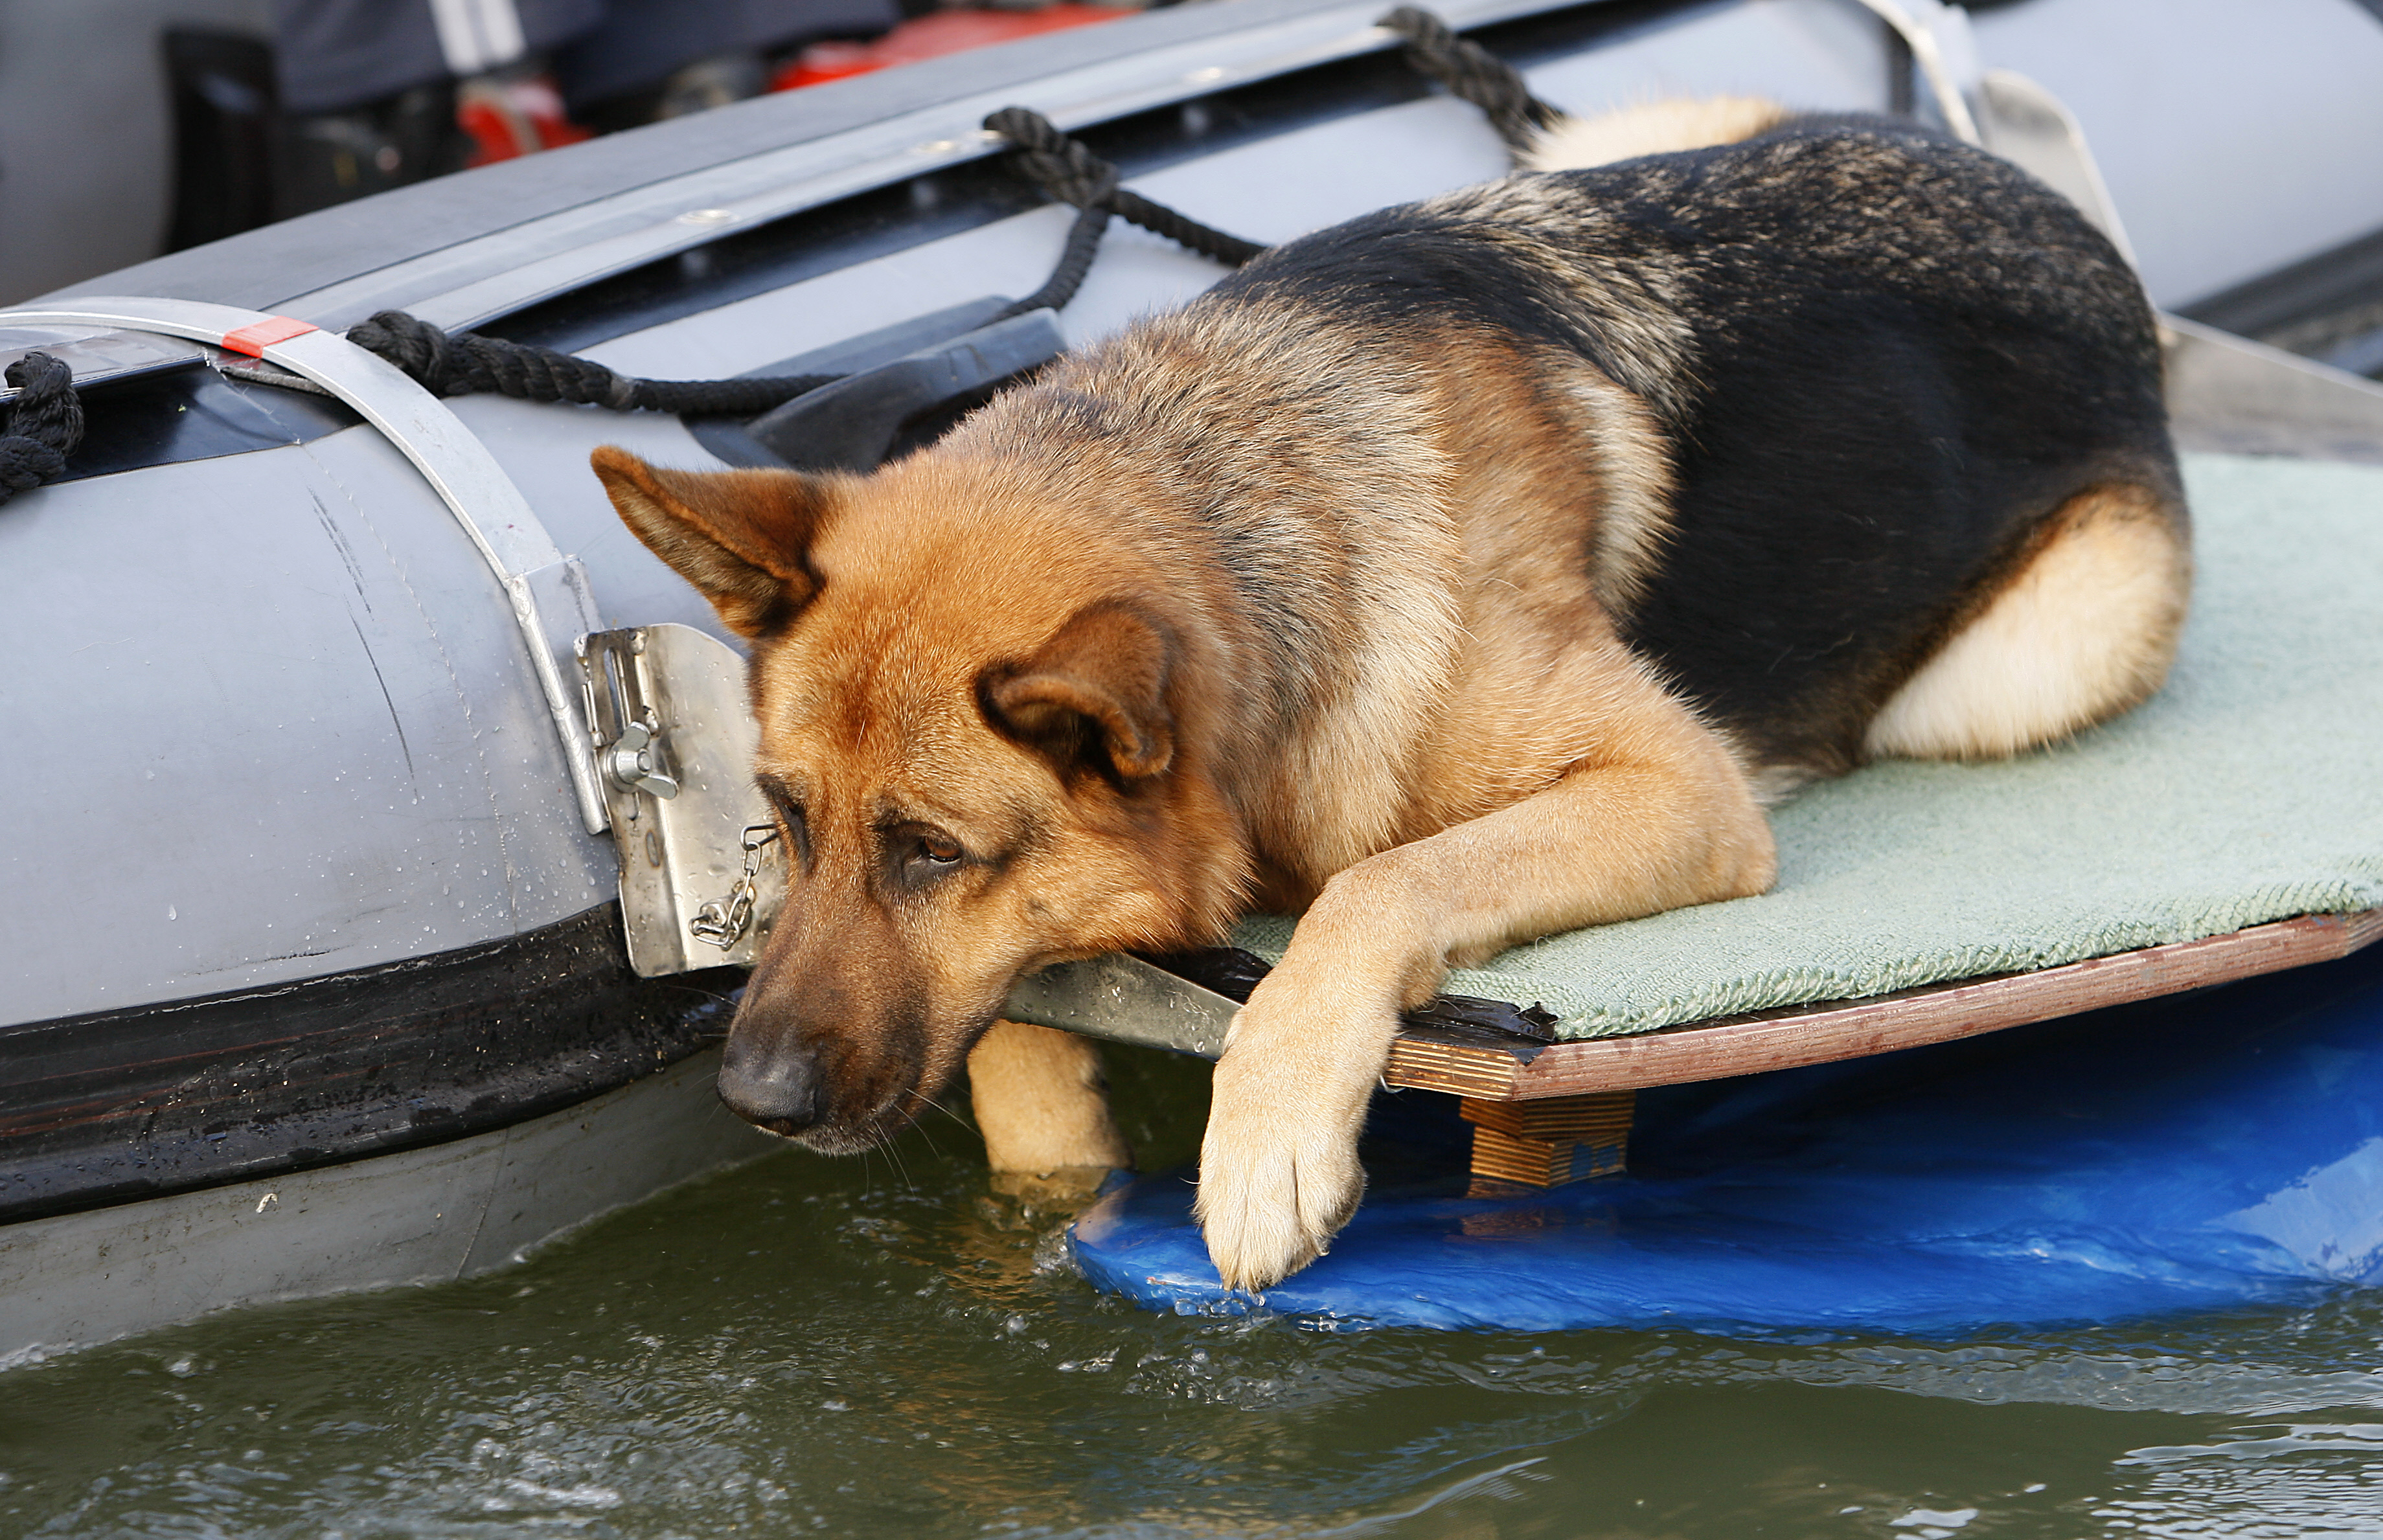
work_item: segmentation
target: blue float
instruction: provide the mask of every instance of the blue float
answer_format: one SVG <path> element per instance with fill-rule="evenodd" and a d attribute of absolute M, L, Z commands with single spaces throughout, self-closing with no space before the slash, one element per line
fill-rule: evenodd
<path fill-rule="evenodd" d="M 2383 1282 L 2383 945 L 2333 964 L 1878 1058 L 1641 1092 L 1629 1174 L 1520 1199 L 1470 1200 L 1453 1099 L 1415 1091 L 1377 1097 L 1366 1153 L 1374 1187 L 1331 1254 L 1255 1300 L 1223 1289 L 1191 1221 L 1188 1173 L 1138 1179 L 1106 1195 L 1070 1232 L 1076 1257 L 1093 1284 L 1152 1309 L 1194 1313 L 1284 1312 L 1327 1325 L 1530 1329 L 1681 1326 L 1735 1335 L 1861 1332 L 1937 1336 L 2312 1300 L 2329 1290 Z"/>

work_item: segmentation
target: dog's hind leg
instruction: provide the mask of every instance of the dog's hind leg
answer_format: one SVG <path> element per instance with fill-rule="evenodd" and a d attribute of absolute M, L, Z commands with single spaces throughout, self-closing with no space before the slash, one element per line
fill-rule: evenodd
<path fill-rule="evenodd" d="M 1910 677 L 1871 720 L 1863 745 L 1869 755 L 1960 759 L 2005 756 L 2056 740 L 2128 709 L 2149 696 L 2166 678 L 2186 610 L 2192 564 L 2183 511 L 2142 487 L 2119 486 L 2093 489 L 2072 498 L 2048 522 L 2043 540 L 2016 565 L 2009 580 Z"/>
<path fill-rule="evenodd" d="M 981 1039 L 968 1059 L 972 1105 L 997 1186 L 1039 1191 L 1053 1188 L 1090 1190 L 1112 1169 L 1131 1166 L 1132 1157 L 1108 1110 L 1098 1044 L 1075 1034 L 1019 1022 L 999 1020 Z"/>

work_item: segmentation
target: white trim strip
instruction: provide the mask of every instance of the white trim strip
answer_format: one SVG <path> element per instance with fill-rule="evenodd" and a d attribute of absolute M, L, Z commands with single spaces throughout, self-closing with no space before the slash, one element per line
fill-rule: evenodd
<path fill-rule="evenodd" d="M 525 52 L 525 35 L 513 0 L 428 0 L 442 54 L 451 74 L 461 78 L 480 74 L 517 60 Z"/>

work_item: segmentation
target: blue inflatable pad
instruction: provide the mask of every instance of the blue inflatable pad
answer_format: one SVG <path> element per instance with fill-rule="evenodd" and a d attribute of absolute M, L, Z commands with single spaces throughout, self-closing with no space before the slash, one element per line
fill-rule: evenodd
<path fill-rule="evenodd" d="M 1888 1056 L 1641 1093 L 1630 1174 L 1516 1200 L 1466 1200 L 1464 1134 L 1451 1098 L 1414 1091 L 1377 1097 L 1365 1152 L 1373 1187 L 1331 1254 L 1255 1300 L 1223 1290 L 1191 1221 L 1188 1172 L 1133 1181 L 1105 1196 L 1070 1232 L 1075 1256 L 1093 1283 L 1150 1308 L 1189 1313 L 1288 1312 L 1327 1324 L 1525 1329 L 1681 1326 L 1743 1335 L 1853 1331 L 1945 1336 L 2002 1324 L 2047 1325 L 2308 1299 L 2327 1289 L 2383 1282 L 2383 945 L 2334 964 Z"/>

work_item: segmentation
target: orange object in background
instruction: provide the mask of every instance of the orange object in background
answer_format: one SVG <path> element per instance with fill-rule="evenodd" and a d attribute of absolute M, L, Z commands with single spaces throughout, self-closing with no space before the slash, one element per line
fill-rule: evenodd
<path fill-rule="evenodd" d="M 464 80 L 458 84 L 456 121 L 474 142 L 466 166 L 474 167 L 590 139 L 591 131 L 568 120 L 562 96 L 551 80 L 542 75 L 520 76 L 489 75 Z"/>
<path fill-rule="evenodd" d="M 872 43 L 824 42 L 811 45 L 776 72 L 770 84 L 772 91 L 809 86 L 1042 33 L 1113 20 L 1139 13 L 1129 7 L 1058 3 L 1035 11 L 955 10 L 936 13 L 906 21 Z"/>

